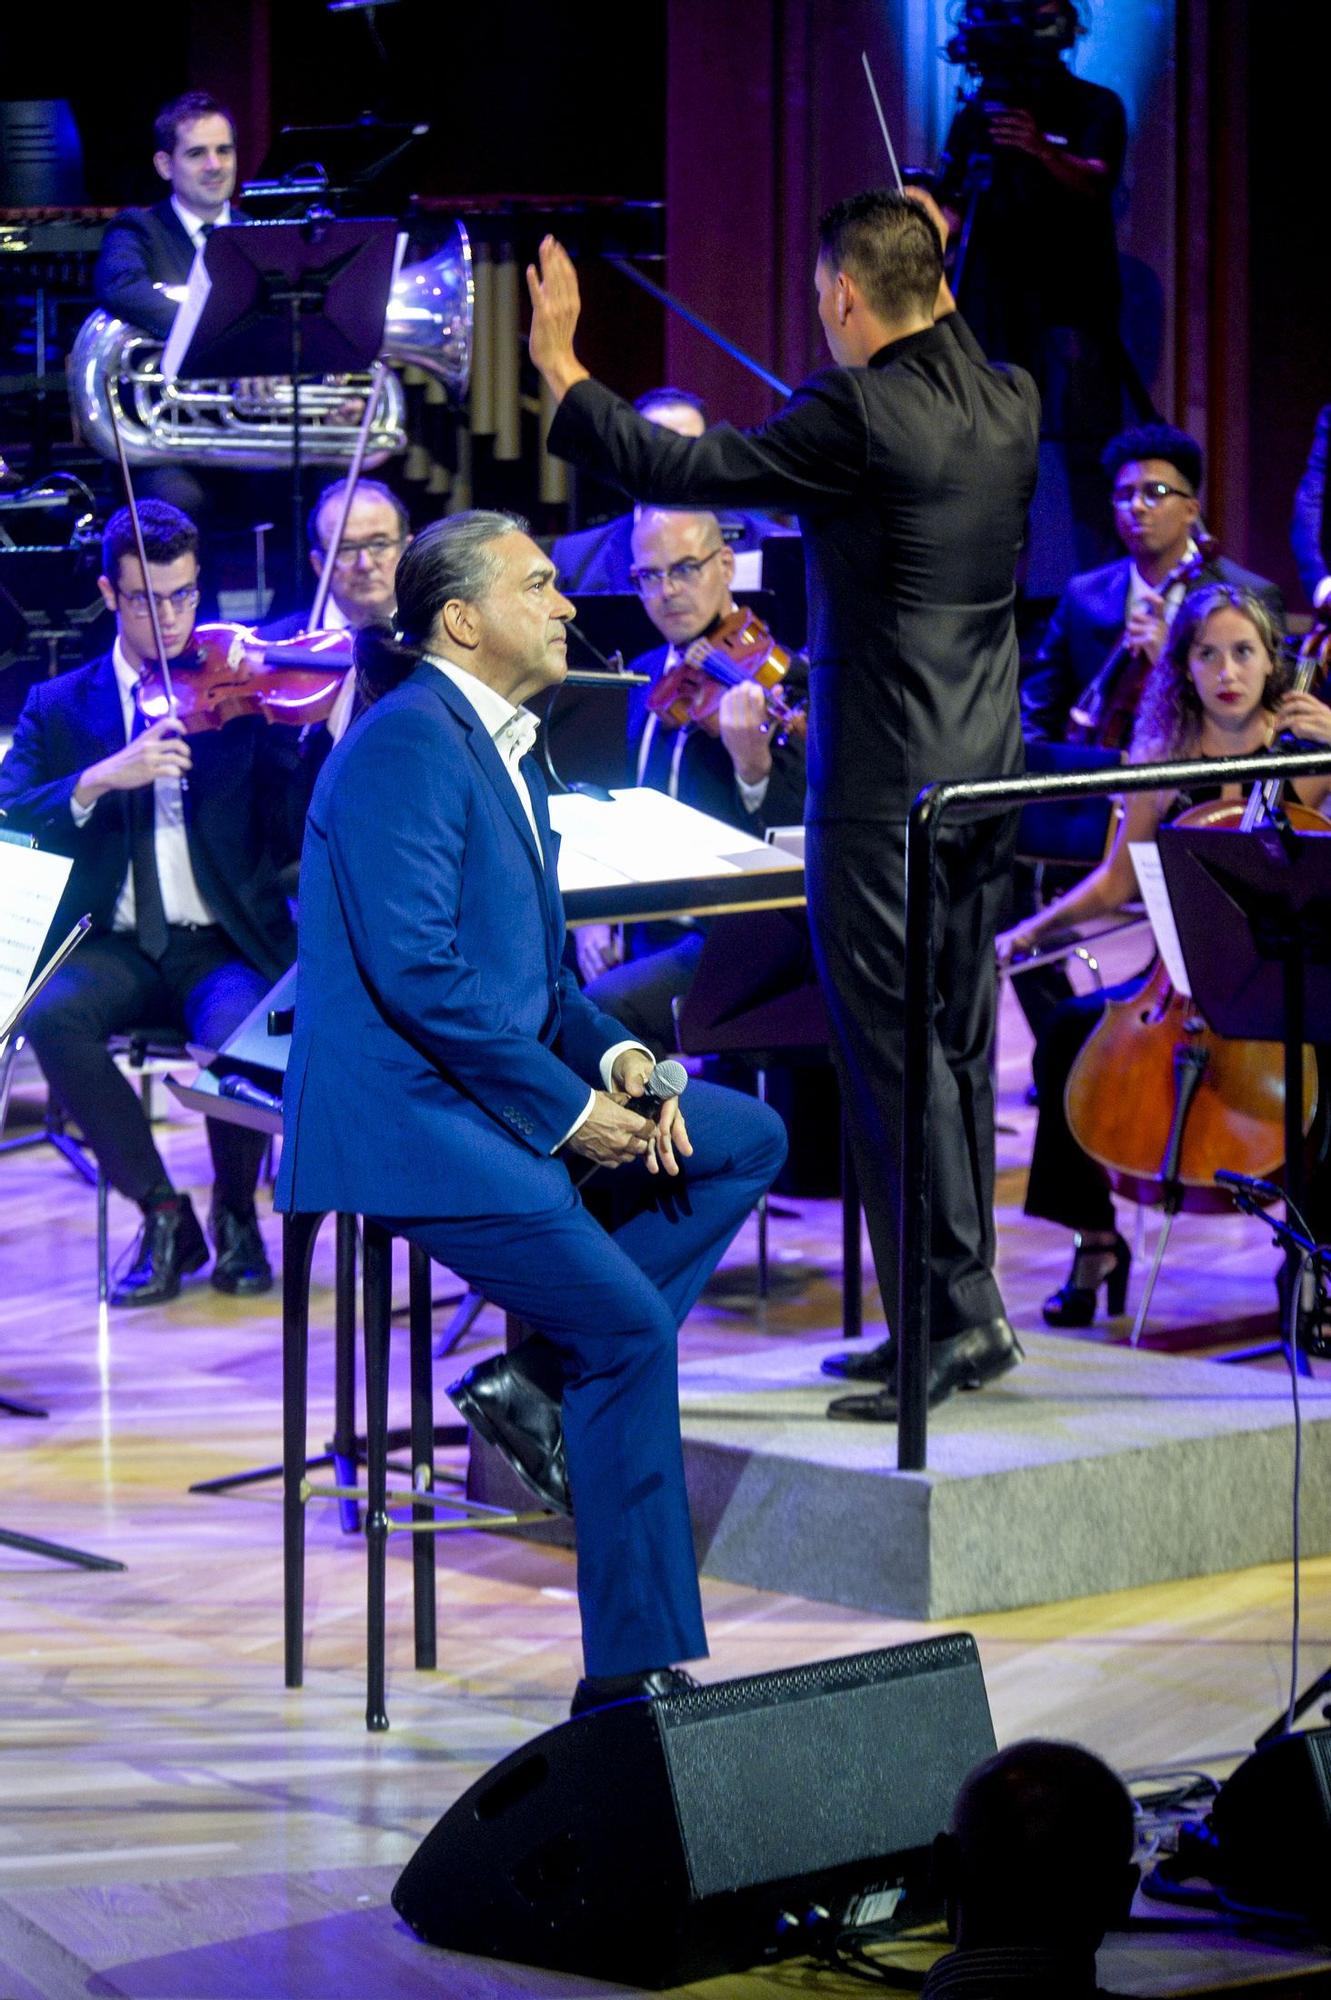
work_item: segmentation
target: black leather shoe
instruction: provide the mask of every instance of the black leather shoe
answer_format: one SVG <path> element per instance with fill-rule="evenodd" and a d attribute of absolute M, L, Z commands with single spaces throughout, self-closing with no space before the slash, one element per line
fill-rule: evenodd
<path fill-rule="evenodd" d="M 930 1345 L 927 1404 L 932 1408 L 960 1389 L 977 1390 L 1015 1366 L 1023 1352 L 1006 1317 L 995 1317 Z M 885 1387 L 877 1392 L 838 1398 L 829 1405 L 828 1416 L 840 1419 L 885 1422 L 897 1421 L 898 1407 L 895 1389 Z"/>
<path fill-rule="evenodd" d="M 1089 1326 L 1094 1319 L 1100 1285 L 1105 1285 L 1107 1310 L 1112 1317 L 1125 1312 L 1132 1256 L 1130 1247 L 1117 1232 L 1111 1245 L 1085 1245 L 1079 1232 L 1074 1237 L 1074 1258 L 1067 1282 L 1043 1302 L 1042 1313 L 1048 1325 L 1080 1328 Z"/>
<path fill-rule="evenodd" d="M 187 1194 L 157 1204 L 148 1211 L 128 1269 L 116 1282 L 109 1296 L 112 1306 L 149 1306 L 169 1301 L 179 1294 L 183 1277 L 197 1271 L 207 1262 L 208 1252 L 204 1235 Z"/>
<path fill-rule="evenodd" d="M 445 1392 L 477 1435 L 494 1447 L 533 1494 L 552 1510 L 568 1516 L 573 1512 L 568 1484 L 562 1416 L 559 1403 L 538 1389 L 513 1367 L 509 1355 L 500 1355 L 473 1367 Z"/>
<path fill-rule="evenodd" d="M 891 1383 L 895 1381 L 897 1364 L 896 1337 L 890 1334 L 883 1342 L 873 1348 L 862 1351 L 837 1350 L 824 1357 L 820 1365 L 822 1374 L 838 1379 L 863 1380 Z"/>
<path fill-rule="evenodd" d="M 682 1668 L 666 1667 L 635 1675 L 587 1678 L 579 1681 L 570 1709 L 571 1718 L 611 1705 L 631 1700 L 653 1699 L 698 1688 L 699 1683 Z"/>
<path fill-rule="evenodd" d="M 272 1288 L 274 1278 L 254 1211 L 242 1215 L 222 1204 L 216 1204 L 210 1219 L 210 1227 L 216 1249 L 216 1257 L 209 1281 L 216 1290 L 230 1295 L 253 1295 L 266 1292 Z"/>

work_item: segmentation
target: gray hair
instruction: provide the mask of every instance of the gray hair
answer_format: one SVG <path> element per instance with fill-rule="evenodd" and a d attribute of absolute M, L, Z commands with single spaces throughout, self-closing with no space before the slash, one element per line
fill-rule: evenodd
<path fill-rule="evenodd" d="M 396 627 L 370 626 L 356 636 L 355 657 L 362 697 L 370 703 L 407 678 L 422 658 L 438 615 L 451 600 L 478 601 L 495 585 L 501 566 L 493 544 L 510 533 L 529 533 L 528 523 L 519 515 L 495 510 L 473 510 L 442 518 L 423 529 L 407 547 L 398 566 L 395 583 L 397 607 Z"/>

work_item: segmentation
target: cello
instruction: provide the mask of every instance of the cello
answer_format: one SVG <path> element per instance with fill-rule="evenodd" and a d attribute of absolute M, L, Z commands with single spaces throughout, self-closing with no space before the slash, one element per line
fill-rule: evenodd
<path fill-rule="evenodd" d="M 1219 1168 L 1269 1182 L 1284 1169 L 1284 1056 L 1281 1044 L 1226 1038 L 1211 1030 L 1188 994 L 1176 990 L 1158 957 L 1140 985 L 1127 997 L 1109 1002 L 1103 1019 L 1081 1050 L 1070 1073 L 1065 1097 L 1069 1127 L 1080 1146 L 1107 1170 L 1114 1190 L 1137 1203 L 1162 1206 L 1166 1218 L 1132 1336 L 1139 1337 L 1174 1215 L 1182 1211 L 1219 1214 L 1231 1206 L 1229 1194 L 1214 1181 Z M 1173 824 L 1250 831 L 1280 811 L 1295 831 L 1331 831 L 1331 820 L 1296 801 L 1279 804 L 1277 780 L 1255 784 L 1247 801 L 1223 799 L 1190 807 Z M 1331 631 L 1315 629 L 1300 649 L 1293 692 L 1308 692 L 1326 664 Z M 1302 1065 L 1302 1129 L 1306 1138 L 1316 1113 L 1318 1085 L 1315 1053 L 1305 1047 Z"/>

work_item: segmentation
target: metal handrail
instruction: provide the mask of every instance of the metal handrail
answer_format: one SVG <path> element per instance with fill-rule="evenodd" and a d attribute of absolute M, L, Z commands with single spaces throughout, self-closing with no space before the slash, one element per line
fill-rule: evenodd
<path fill-rule="evenodd" d="M 949 817 L 985 818 L 1030 802 L 1215 785 L 1217 759 L 1187 759 L 1080 773 L 937 782 L 922 789 L 909 810 L 906 844 L 905 998 L 899 1228 L 900 1255 L 896 1327 L 899 1347 L 898 1470 L 919 1472 L 926 1468 L 928 1351 L 929 1336 L 930 1156 L 931 1137 L 928 1092 L 936 970 L 934 940 L 938 843 L 942 822 Z M 1331 777 L 1331 750 L 1256 753 L 1222 760 L 1225 784 L 1305 777 Z"/>

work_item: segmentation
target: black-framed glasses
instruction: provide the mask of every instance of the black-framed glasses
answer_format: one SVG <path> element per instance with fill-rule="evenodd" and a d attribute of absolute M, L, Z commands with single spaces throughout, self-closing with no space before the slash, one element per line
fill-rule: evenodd
<path fill-rule="evenodd" d="M 689 587 L 698 579 L 706 565 L 724 552 L 721 547 L 702 558 L 687 558 L 663 568 L 632 566 L 629 571 L 630 580 L 638 594 L 645 596 L 659 593 L 668 583 L 676 587 Z"/>
<path fill-rule="evenodd" d="M 347 569 L 354 567 L 362 553 L 375 562 L 384 560 L 402 547 L 404 539 L 379 536 L 360 542 L 342 541 L 333 560 L 334 568 Z"/>
<path fill-rule="evenodd" d="M 1112 494 L 1113 505 L 1117 508 L 1129 508 L 1135 499 L 1140 498 L 1144 507 L 1149 511 L 1153 511 L 1168 497 L 1191 499 L 1195 496 L 1183 489 L 1176 488 L 1163 481 L 1146 481 L 1133 486 L 1116 487 Z"/>
<path fill-rule="evenodd" d="M 169 593 L 151 593 L 159 612 L 170 609 L 178 613 L 183 613 L 196 605 L 200 597 L 200 587 L 196 584 L 181 587 Z M 124 604 L 137 614 L 142 615 L 148 611 L 150 593 L 142 590 L 124 591 L 117 586 L 117 595 Z"/>

